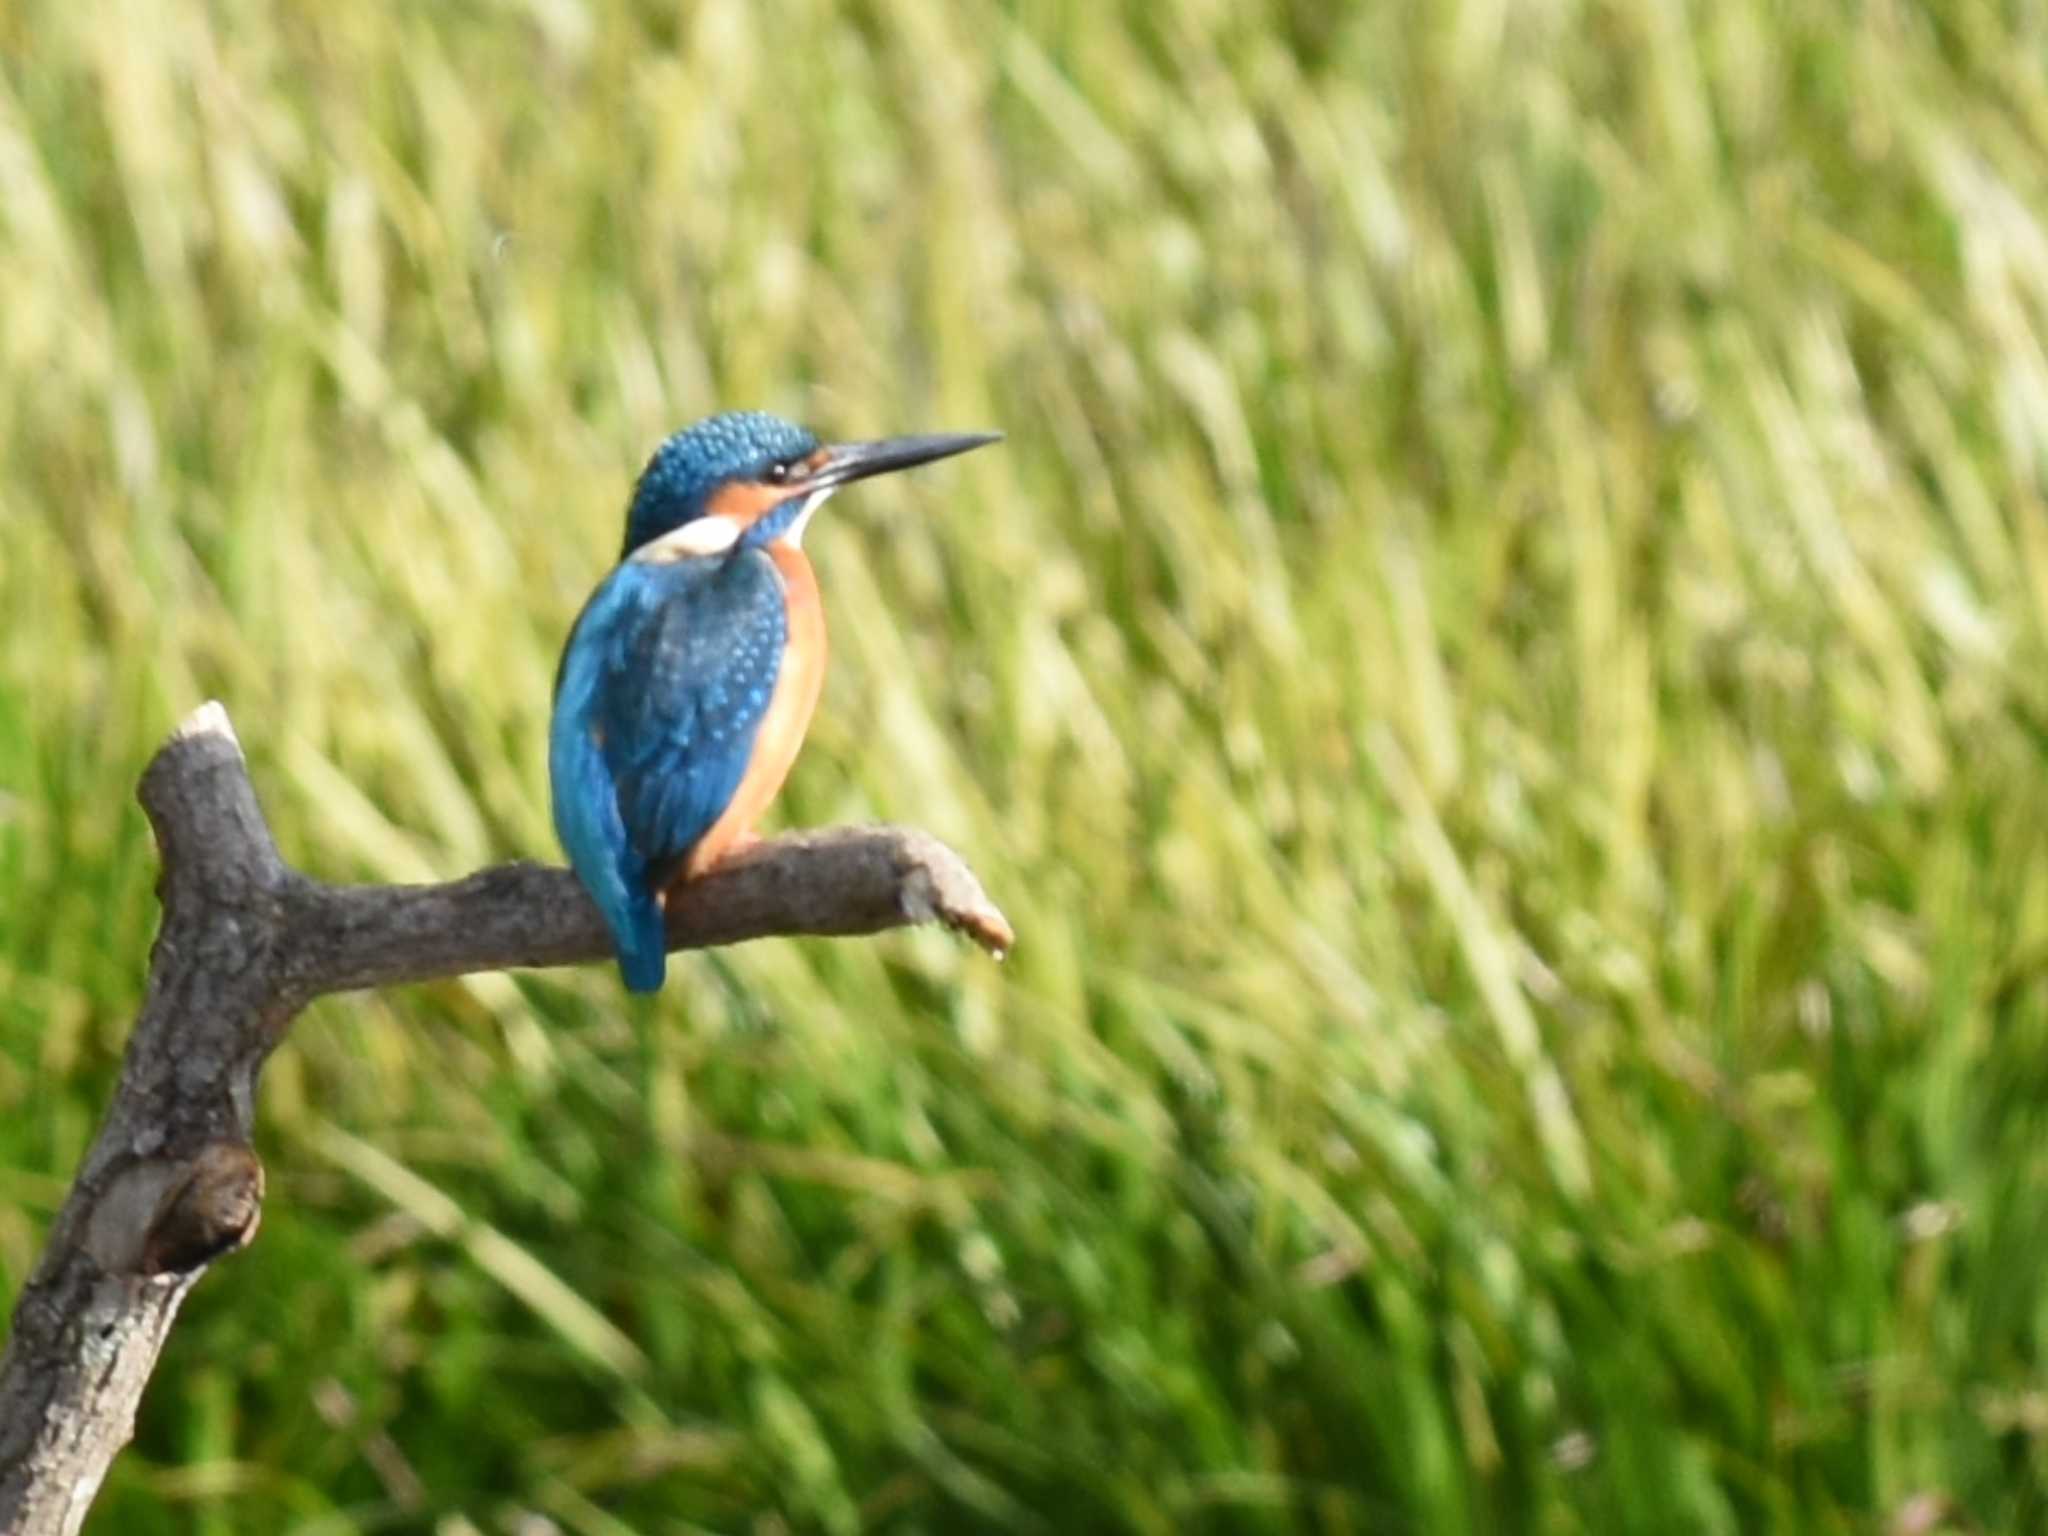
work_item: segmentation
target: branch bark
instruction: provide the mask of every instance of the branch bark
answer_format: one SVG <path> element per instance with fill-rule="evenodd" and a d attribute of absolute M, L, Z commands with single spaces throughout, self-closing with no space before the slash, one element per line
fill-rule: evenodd
<path fill-rule="evenodd" d="M 493 867 L 452 883 L 424 886 L 333 886 L 309 878 L 284 864 L 262 814 L 225 710 L 208 703 L 176 730 L 145 770 L 139 791 L 162 855 L 161 918 L 143 1003 L 110 1110 L 52 1227 L 43 1257 L 18 1300 L 0 1372 L 0 1530 L 25 1536 L 74 1536 L 114 1455 L 132 1436 L 136 1407 L 183 1299 L 213 1260 L 253 1239 L 260 1214 L 264 1173 L 250 1143 L 258 1075 L 295 1014 L 324 993 L 438 979 L 475 971 L 609 959 L 612 949 L 600 918 L 570 871 L 523 863 Z M 938 920 L 1000 956 L 1012 943 L 1011 929 L 958 856 L 924 832 L 878 826 L 803 833 L 763 842 L 677 893 L 667 910 L 670 949 L 699 948 L 777 934 L 852 935 Z"/>

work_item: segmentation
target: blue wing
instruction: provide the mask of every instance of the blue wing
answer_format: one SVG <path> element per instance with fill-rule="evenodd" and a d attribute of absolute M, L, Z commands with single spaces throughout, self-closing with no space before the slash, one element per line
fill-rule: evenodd
<path fill-rule="evenodd" d="M 768 557 L 752 549 L 725 556 L 660 563 L 626 560 L 594 592 L 572 631 L 558 677 L 549 741 L 554 822 L 572 864 L 611 927 L 629 989 L 655 991 L 664 977 L 666 949 L 657 889 L 726 808 L 742 779 L 778 673 L 788 630 L 780 581 Z"/>

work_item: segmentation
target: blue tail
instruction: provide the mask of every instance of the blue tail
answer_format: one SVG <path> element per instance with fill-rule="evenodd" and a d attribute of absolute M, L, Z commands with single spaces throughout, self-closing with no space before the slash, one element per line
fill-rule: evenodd
<path fill-rule="evenodd" d="M 574 869 L 602 915 L 615 941 L 622 978 L 631 991 L 645 993 L 659 990 L 665 978 L 666 942 L 662 909 L 650 886 L 650 871 L 631 847 L 622 822 L 614 784 L 584 709 L 589 685 L 571 650 L 551 727 L 549 747 L 553 818 Z"/>
<path fill-rule="evenodd" d="M 666 938 L 662 911 L 658 902 L 650 896 L 636 892 L 637 898 L 624 913 L 605 913 L 616 942 L 620 971 L 626 987 L 635 993 L 651 993 L 660 990 L 665 980 L 666 960 Z"/>

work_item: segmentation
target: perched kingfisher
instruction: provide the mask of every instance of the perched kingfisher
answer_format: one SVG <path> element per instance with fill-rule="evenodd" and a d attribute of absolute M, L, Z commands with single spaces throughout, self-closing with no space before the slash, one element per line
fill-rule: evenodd
<path fill-rule="evenodd" d="M 826 660 L 826 629 L 817 583 L 800 541 L 813 512 L 834 490 L 853 480 L 923 464 L 997 441 L 997 433 L 913 436 L 823 446 L 809 430 L 767 413 L 736 412 L 709 417 L 666 439 L 646 466 L 632 496 L 620 562 L 592 594 L 572 628 L 557 674 L 549 743 L 553 819 L 564 849 L 614 935 L 623 979 L 631 991 L 654 992 L 664 981 L 667 952 L 661 903 L 670 885 L 701 875 L 746 841 L 792 766 L 819 698 Z"/>

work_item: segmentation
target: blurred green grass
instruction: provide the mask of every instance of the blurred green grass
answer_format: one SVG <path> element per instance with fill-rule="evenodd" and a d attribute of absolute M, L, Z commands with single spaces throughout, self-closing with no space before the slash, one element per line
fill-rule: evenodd
<path fill-rule="evenodd" d="M 542 0 L 414 6 L 21 0 L 0 12 L 0 1201 L 0 1273 L 16 1288 L 106 1098 L 153 933 L 153 856 L 131 785 L 164 730 L 205 696 L 228 702 L 287 856 L 328 878 L 423 879 L 509 856 L 550 856 L 542 737 L 558 641 L 613 549 L 629 480 L 663 431 L 720 405 L 781 408 L 835 434 L 998 426 L 1004 449 L 837 501 L 812 540 L 834 626 L 835 670 L 784 817 L 915 819 L 967 851 L 1023 935 L 1000 970 L 937 936 L 759 945 L 678 963 L 657 1007 L 631 1008 L 607 970 L 484 978 L 316 1007 L 269 1070 L 260 1127 L 273 1192 L 261 1241 L 196 1292 L 89 1530 L 147 1533 L 866 1531 L 1871 1532 L 1944 1508 L 1954 1531 L 2048 1530 L 2048 792 L 2048 16 L 2030 4 L 1224 4 Z"/>

